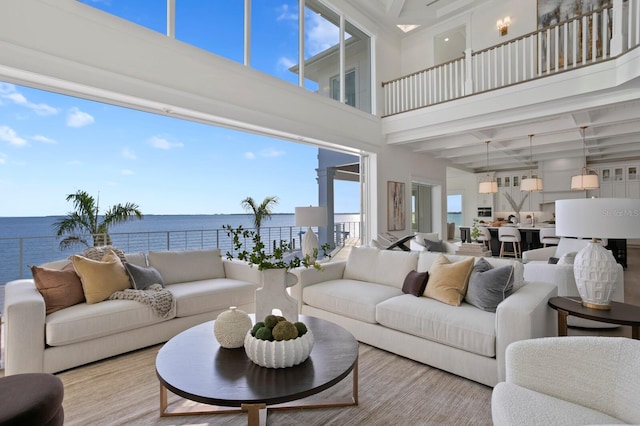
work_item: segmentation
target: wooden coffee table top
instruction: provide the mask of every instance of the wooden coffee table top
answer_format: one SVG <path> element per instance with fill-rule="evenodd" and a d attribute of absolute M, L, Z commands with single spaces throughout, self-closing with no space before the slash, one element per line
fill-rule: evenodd
<path fill-rule="evenodd" d="M 571 315 L 582 318 L 609 323 L 621 325 L 640 326 L 640 306 L 631 305 L 619 302 L 611 301 L 611 309 L 607 310 L 587 308 L 582 305 L 580 297 L 554 297 L 549 299 L 548 304 L 553 308 L 557 310 L 559 309 L 567 312 Z"/>
<path fill-rule="evenodd" d="M 344 379 L 353 369 L 358 357 L 358 341 L 342 327 L 325 320 L 301 315 L 299 319 L 313 331 L 315 343 L 309 358 L 299 365 L 281 369 L 273 369 L 258 366 L 247 357 L 243 347 L 235 349 L 227 349 L 220 347 L 213 333 L 214 320 L 193 327 L 173 337 L 160 350 L 156 359 L 156 373 L 162 385 L 172 392 L 187 399 L 207 404 L 235 407 L 253 403 L 277 404 L 303 398 L 325 390 Z"/>

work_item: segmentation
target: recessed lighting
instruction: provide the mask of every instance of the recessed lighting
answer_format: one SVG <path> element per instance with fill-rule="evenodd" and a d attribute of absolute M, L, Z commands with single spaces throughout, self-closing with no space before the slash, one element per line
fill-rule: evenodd
<path fill-rule="evenodd" d="M 449 40 L 449 38 L 447 37 L 443 40 L 446 42 L 450 41 Z"/>

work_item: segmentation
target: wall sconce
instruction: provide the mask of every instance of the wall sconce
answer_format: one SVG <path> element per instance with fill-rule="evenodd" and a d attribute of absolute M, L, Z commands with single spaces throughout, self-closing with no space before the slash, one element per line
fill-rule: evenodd
<path fill-rule="evenodd" d="M 508 31 L 508 28 L 511 23 L 510 17 L 506 15 L 506 17 L 497 21 L 496 25 L 500 35 L 503 36 L 507 35 Z"/>

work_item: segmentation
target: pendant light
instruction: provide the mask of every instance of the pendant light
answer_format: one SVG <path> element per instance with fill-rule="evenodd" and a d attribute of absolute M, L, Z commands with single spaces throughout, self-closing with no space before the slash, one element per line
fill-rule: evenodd
<path fill-rule="evenodd" d="M 583 149 L 584 165 L 581 170 L 581 174 L 572 176 L 571 181 L 571 190 L 580 190 L 599 189 L 599 181 L 597 173 L 595 170 L 587 168 L 586 146 L 585 139 L 585 130 L 588 126 L 581 126 L 582 136 L 582 145 Z"/>
<path fill-rule="evenodd" d="M 488 167 L 489 165 L 489 145 L 490 141 L 486 141 L 486 169 L 487 173 L 485 177 L 480 181 L 479 186 L 479 194 L 493 194 L 498 192 L 497 182 L 489 173 Z"/>
<path fill-rule="evenodd" d="M 533 168 L 532 143 L 532 139 L 534 135 L 530 133 L 529 137 L 530 153 L 530 169 L 528 178 L 522 179 L 521 183 L 520 190 L 524 192 L 537 192 L 543 190 L 543 183 L 541 178 L 537 177 L 533 178 L 532 166 Z"/>

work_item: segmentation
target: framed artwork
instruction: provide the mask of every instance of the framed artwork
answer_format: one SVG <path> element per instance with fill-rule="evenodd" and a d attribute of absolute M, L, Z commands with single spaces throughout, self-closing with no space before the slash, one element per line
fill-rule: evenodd
<path fill-rule="evenodd" d="M 388 194 L 387 198 L 388 206 L 387 210 L 388 230 L 391 231 L 404 230 L 406 226 L 405 223 L 405 184 L 402 182 L 398 182 L 388 181 Z"/>
<path fill-rule="evenodd" d="M 537 29 L 543 29 L 572 21 L 566 25 L 562 25 L 558 28 L 557 55 L 555 50 L 556 48 L 555 31 L 542 33 L 539 38 L 542 70 L 546 72 L 547 64 L 547 54 L 550 58 L 549 68 L 554 69 L 573 64 L 574 52 L 577 61 L 582 63 L 582 55 L 583 31 L 587 31 L 587 39 L 586 60 L 590 60 L 592 55 L 591 47 L 593 22 L 589 19 L 587 24 L 590 28 L 584 28 L 581 20 L 570 21 L 577 17 L 610 5 L 612 0 L 537 0 Z M 596 36 L 597 58 L 602 55 L 601 29 Z M 602 29 L 604 22 L 600 13 L 597 28 Z M 567 31 L 567 52 L 564 51 L 564 31 Z M 606 24 L 611 32 L 611 15 Z M 573 40 L 574 36 L 574 27 L 576 25 L 577 43 Z"/>

